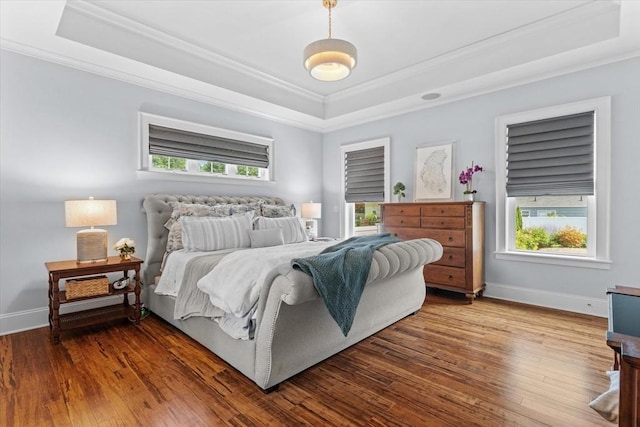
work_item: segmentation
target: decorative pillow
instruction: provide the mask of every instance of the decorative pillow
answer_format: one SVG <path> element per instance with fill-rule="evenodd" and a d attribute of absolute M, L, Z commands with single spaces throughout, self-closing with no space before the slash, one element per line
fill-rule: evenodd
<path fill-rule="evenodd" d="M 251 243 L 252 248 L 268 247 L 273 246 L 283 245 L 284 241 L 282 231 L 280 228 L 270 228 L 272 229 L 250 230 L 249 235 Z"/>
<path fill-rule="evenodd" d="M 267 218 L 265 217 L 256 217 L 254 220 L 254 230 L 260 230 L 278 228 L 282 230 L 284 244 L 303 242 L 308 240 L 303 227 L 298 217 Z"/>
<path fill-rule="evenodd" d="M 170 218 L 164 225 L 169 231 L 175 222 L 176 223 L 180 217 L 186 216 L 201 217 L 223 217 L 231 215 L 230 205 L 219 205 L 191 204 L 177 202 L 169 203 L 173 210 Z"/>
<path fill-rule="evenodd" d="M 251 229 L 251 215 L 245 214 L 225 218 L 207 217 L 181 217 L 179 221 L 182 226 L 182 239 L 185 251 L 210 251 L 235 248 L 245 248 L 250 247 L 251 242 L 248 233 Z"/>
<path fill-rule="evenodd" d="M 259 212 L 260 210 L 260 203 L 251 203 L 247 204 L 230 204 L 225 206 L 229 206 L 230 212 L 230 214 L 237 214 L 254 211 Z"/>
<path fill-rule="evenodd" d="M 293 204 L 289 206 L 263 204 L 261 204 L 261 216 L 269 218 L 288 217 L 295 216 L 296 212 L 295 206 Z"/>

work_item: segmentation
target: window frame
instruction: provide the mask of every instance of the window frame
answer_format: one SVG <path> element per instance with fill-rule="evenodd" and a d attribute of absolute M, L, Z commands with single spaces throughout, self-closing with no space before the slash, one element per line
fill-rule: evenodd
<path fill-rule="evenodd" d="M 496 259 L 599 269 L 609 269 L 611 264 L 610 255 L 610 198 L 609 194 L 610 184 L 611 116 L 611 96 L 601 97 L 527 111 L 499 116 L 495 118 L 496 176 Z M 588 252 L 587 256 L 574 256 L 563 254 L 539 253 L 515 250 L 515 198 L 506 197 L 506 161 L 507 125 L 580 113 L 595 110 L 595 157 L 594 161 L 595 189 L 594 196 L 587 196 L 588 222 L 588 230 L 587 234 L 589 239 Z"/>
<path fill-rule="evenodd" d="M 352 236 L 354 232 L 355 213 L 354 212 L 354 203 L 347 203 L 345 200 L 345 176 L 344 159 L 347 152 L 356 151 L 383 146 L 384 148 L 384 202 L 380 203 L 388 203 L 390 199 L 390 137 L 383 138 L 355 143 L 345 144 L 340 147 L 341 182 L 340 197 L 341 202 L 340 205 L 340 235 L 344 237 Z"/>
<path fill-rule="evenodd" d="M 211 126 L 143 112 L 138 113 L 139 132 L 138 163 L 138 177 L 142 179 L 153 179 L 195 182 L 221 182 L 237 184 L 249 184 L 274 182 L 274 158 L 273 139 Z M 150 124 L 220 137 L 261 144 L 268 147 L 269 159 L 269 168 L 258 168 L 266 171 L 266 178 L 237 175 L 208 174 L 198 172 L 155 169 L 151 167 L 149 151 L 149 128 Z M 225 163 L 225 170 L 228 170 L 231 165 Z M 194 159 L 186 159 L 188 163 Z"/>

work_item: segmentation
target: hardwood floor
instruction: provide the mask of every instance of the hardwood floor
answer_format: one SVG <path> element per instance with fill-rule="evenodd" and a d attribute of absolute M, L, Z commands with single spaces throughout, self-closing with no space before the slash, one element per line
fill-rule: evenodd
<path fill-rule="evenodd" d="M 551 310 L 484 298 L 468 306 L 464 298 L 444 293 L 430 294 L 422 310 L 333 357 L 284 382 L 276 393 L 264 394 L 257 386 L 199 345 L 152 314 L 138 326 L 122 323 L 63 333 L 60 346 L 51 345 L 48 327 L 0 337 L 0 426 L 251 426 L 274 425 L 460 426 L 612 426 L 587 406 L 590 401 L 609 387 L 605 371 L 611 367 L 612 352 L 605 344 L 606 319 Z"/>

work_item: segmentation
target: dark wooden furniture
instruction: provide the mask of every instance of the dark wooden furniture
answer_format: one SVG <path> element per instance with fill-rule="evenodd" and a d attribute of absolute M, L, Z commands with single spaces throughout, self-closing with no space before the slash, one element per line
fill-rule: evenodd
<path fill-rule="evenodd" d="M 640 288 L 627 287 L 618 285 L 617 287 L 606 289 L 609 300 L 609 329 L 607 333 L 607 344 L 615 351 L 614 364 L 614 369 L 619 369 L 620 379 L 619 420 L 619 427 L 640 427 Z"/>
<path fill-rule="evenodd" d="M 413 203 L 391 203 L 381 204 L 381 223 L 382 231 L 389 232 L 402 239 L 431 238 L 443 244 L 444 252 L 440 261 L 424 266 L 424 278 L 428 287 L 464 293 L 471 303 L 477 294 L 481 295 L 485 288 L 484 271 L 484 202 L 466 202 Z"/>
<path fill-rule="evenodd" d="M 140 280 L 140 267 L 143 261 L 133 257 L 129 260 L 123 260 L 117 257 L 109 257 L 106 261 L 91 263 L 79 263 L 75 260 L 48 262 L 44 264 L 48 270 L 49 296 L 49 322 L 53 344 L 59 344 L 61 331 L 80 327 L 84 327 L 113 320 L 128 318 L 139 324 L 141 303 L 140 298 L 141 287 Z M 70 278 L 78 278 L 114 272 L 123 272 L 123 278 L 127 278 L 130 270 L 135 272 L 134 281 L 123 289 L 115 290 L 110 286 L 109 293 L 75 298 L 71 300 L 67 298 L 65 290 L 60 290 L 59 280 Z M 123 295 L 123 303 L 64 314 L 59 314 L 60 304 L 104 297 L 112 295 Z M 132 307 L 129 303 L 128 296 L 131 292 L 135 294 L 135 302 Z"/>
<path fill-rule="evenodd" d="M 607 334 L 607 343 L 616 353 L 620 357 L 619 368 L 620 381 L 619 398 L 619 427 L 636 427 L 640 426 L 640 338 L 608 331 Z"/>

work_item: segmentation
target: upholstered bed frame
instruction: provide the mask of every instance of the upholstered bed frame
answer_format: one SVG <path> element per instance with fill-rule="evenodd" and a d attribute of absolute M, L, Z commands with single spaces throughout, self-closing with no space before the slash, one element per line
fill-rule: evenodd
<path fill-rule="evenodd" d="M 253 340 L 237 340 L 224 333 L 213 320 L 196 316 L 185 320 L 174 320 L 175 297 L 157 295 L 153 292 L 166 246 L 168 232 L 164 226 L 172 211 L 169 202 L 197 203 L 211 205 L 226 203 L 251 203 L 262 200 L 270 204 L 285 204 L 281 199 L 268 197 L 227 197 L 172 195 L 147 195 L 143 202 L 148 224 L 148 243 L 145 262 L 143 266 L 144 302 L 150 310 L 200 343 L 245 375 L 265 391 L 273 390 L 279 383 L 415 312 L 421 308 L 425 298 L 425 286 L 423 276 L 423 265 L 438 260 L 442 254 L 442 245 L 430 239 L 421 239 L 387 245 L 375 252 L 369 276 L 350 333 L 344 337 L 315 290 L 311 277 L 297 270 L 285 275 L 278 275 L 274 281 L 262 287 L 258 304 L 255 335 Z"/>

